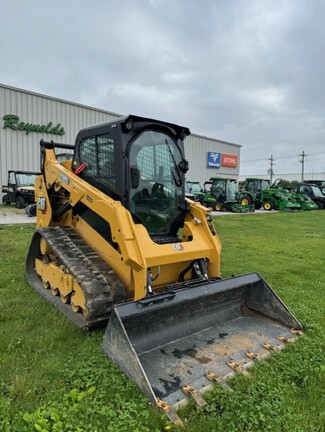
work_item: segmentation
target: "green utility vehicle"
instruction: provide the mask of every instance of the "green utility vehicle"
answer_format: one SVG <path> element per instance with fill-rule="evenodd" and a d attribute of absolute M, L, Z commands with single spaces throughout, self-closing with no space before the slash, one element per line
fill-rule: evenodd
<path fill-rule="evenodd" d="M 253 205 L 247 205 L 243 206 L 238 202 L 239 196 L 237 190 L 237 180 L 223 177 L 216 176 L 210 178 L 210 181 L 204 183 L 205 194 L 202 201 L 202 204 L 208 207 L 212 207 L 215 211 L 230 211 L 236 213 L 252 212 L 255 210 Z"/>
<path fill-rule="evenodd" d="M 8 170 L 8 180 L 7 185 L 2 186 L 2 191 L 3 195 L 2 200 L 3 204 L 8 205 L 14 203 L 17 208 L 25 208 L 27 204 L 31 204 L 35 202 L 34 196 L 35 186 L 34 188 L 36 176 L 40 174 L 37 172 L 24 171 Z"/>
<path fill-rule="evenodd" d="M 300 210 L 301 206 L 288 191 L 279 188 L 282 179 L 277 179 L 271 186 L 269 180 L 258 178 L 247 178 L 241 191 L 240 204 L 244 206 L 250 205 L 254 205 L 256 210 L 262 207 L 264 210 L 269 211 L 273 209 L 282 211 L 295 210 Z"/>

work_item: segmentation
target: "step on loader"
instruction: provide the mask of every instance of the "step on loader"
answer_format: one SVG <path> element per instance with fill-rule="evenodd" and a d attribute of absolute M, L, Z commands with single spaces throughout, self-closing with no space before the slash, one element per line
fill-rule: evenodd
<path fill-rule="evenodd" d="M 221 245 L 208 208 L 185 198 L 185 175 L 189 167 L 184 155 L 184 140 L 190 133 L 187 128 L 156 120 L 131 115 L 80 130 L 74 146 L 41 141 L 41 174 L 37 177 L 35 185 L 37 227 L 31 241 L 26 261 L 26 277 L 31 286 L 52 303 L 75 324 L 85 330 L 107 325 L 101 348 L 139 387 L 151 402 L 177 423 L 182 424 L 176 413 L 177 408 L 193 398 L 200 406 L 204 404 L 204 392 L 217 383 L 227 387 L 226 378 L 237 372 L 247 373 L 247 367 L 257 359 L 264 358 L 271 349 L 281 349 L 301 333 L 301 325 L 258 273 L 224 279 L 220 278 L 220 261 Z M 56 148 L 74 151 L 72 159 L 57 161 L 55 154 Z"/>

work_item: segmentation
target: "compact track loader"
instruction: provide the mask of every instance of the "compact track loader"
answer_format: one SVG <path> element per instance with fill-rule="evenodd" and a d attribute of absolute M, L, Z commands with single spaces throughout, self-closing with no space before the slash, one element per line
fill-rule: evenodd
<path fill-rule="evenodd" d="M 221 245 L 207 208 L 185 198 L 184 184 L 188 163 L 184 156 L 184 139 L 191 133 L 187 128 L 164 122 L 131 115 L 114 121 L 83 129 L 79 132 L 74 146 L 41 141 L 41 175 L 37 177 L 35 187 L 37 214 L 37 227 L 32 238 L 26 261 L 26 275 L 30 285 L 60 309 L 67 317 L 84 330 L 107 325 L 102 347 L 105 352 L 140 388 L 153 404 L 157 406 L 176 422 L 181 423 L 174 410 L 191 398 L 204 405 L 203 392 L 217 382 L 226 386 L 225 379 L 237 371 L 243 371 L 256 359 L 263 358 L 269 350 L 282 348 L 286 342 L 291 342 L 302 329 L 299 323 L 259 274 L 255 273 L 223 280 L 220 276 L 220 261 Z M 75 149 L 72 160 L 58 161 L 55 156 L 55 148 L 71 149 Z"/>

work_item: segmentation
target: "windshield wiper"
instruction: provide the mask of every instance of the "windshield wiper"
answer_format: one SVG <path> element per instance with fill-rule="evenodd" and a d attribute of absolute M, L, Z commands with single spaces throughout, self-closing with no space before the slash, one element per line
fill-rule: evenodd
<path fill-rule="evenodd" d="M 175 184 L 179 187 L 183 185 L 181 176 L 178 165 L 177 164 L 175 158 L 173 154 L 170 146 L 167 140 L 168 139 L 165 139 L 165 143 L 167 146 L 172 159 L 174 163 L 174 168 L 172 171 Z M 175 172 L 177 173 L 177 177 L 176 178 Z"/>

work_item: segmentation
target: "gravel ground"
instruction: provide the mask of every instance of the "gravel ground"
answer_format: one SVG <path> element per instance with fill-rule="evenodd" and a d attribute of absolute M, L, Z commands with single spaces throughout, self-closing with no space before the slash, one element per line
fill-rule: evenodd
<path fill-rule="evenodd" d="M 27 216 L 24 209 L 20 210 L 19 210 L 12 206 L 9 207 L 5 206 L 0 206 L 0 225 L 8 224 L 9 225 L 13 224 L 36 223 L 36 217 L 31 217 Z"/>
<path fill-rule="evenodd" d="M 9 224 L 7 225 L 18 224 L 31 223 L 36 224 L 36 217 L 31 217 L 27 216 L 24 209 L 19 210 L 12 206 L 10 207 L 4 206 L 0 206 L 0 225 Z M 212 212 L 212 215 L 215 216 L 234 215 L 239 214 L 243 215 L 244 214 L 255 214 L 253 213 L 242 213 L 220 212 Z M 273 210 L 269 212 L 262 210 L 256 210 L 255 213 L 268 214 L 277 212 Z"/>

